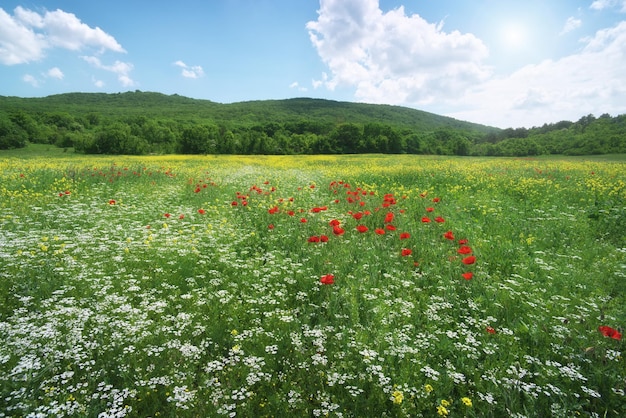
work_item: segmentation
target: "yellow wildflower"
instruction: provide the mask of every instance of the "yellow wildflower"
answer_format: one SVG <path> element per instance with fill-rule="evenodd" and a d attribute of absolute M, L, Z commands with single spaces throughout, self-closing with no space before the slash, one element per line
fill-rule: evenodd
<path fill-rule="evenodd" d="M 401 404 L 403 400 L 404 397 L 402 392 L 398 390 L 397 390 L 392 393 L 392 399 L 394 404 Z"/>
<path fill-rule="evenodd" d="M 468 407 L 470 407 L 472 406 L 472 402 L 470 398 L 466 397 L 463 397 L 461 400 L 464 405 Z"/>

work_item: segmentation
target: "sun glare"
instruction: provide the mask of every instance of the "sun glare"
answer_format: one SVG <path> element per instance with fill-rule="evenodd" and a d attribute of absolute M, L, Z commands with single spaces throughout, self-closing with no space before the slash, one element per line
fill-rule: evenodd
<path fill-rule="evenodd" d="M 524 46 L 526 42 L 526 37 L 527 37 L 525 29 L 522 25 L 515 23 L 508 23 L 502 26 L 501 32 L 502 36 L 502 41 L 507 47 L 514 48 L 518 48 Z"/>

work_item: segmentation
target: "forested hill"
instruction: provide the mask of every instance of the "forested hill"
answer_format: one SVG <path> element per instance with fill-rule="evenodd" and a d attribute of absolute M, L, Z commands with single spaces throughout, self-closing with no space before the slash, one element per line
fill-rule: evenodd
<path fill-rule="evenodd" d="M 26 142 L 52 144 L 84 153 L 115 154 L 176 153 L 197 154 L 325 154 L 348 153 L 408 153 L 421 154 L 519 156 L 546 154 L 591 154 L 626 153 L 626 115 L 611 116 L 606 113 L 597 118 L 592 115 L 583 116 L 577 122 L 563 121 L 532 128 L 500 129 L 458 120 L 406 107 L 345 102 L 306 98 L 254 101 L 225 104 L 160 93 L 136 91 L 116 94 L 94 93 L 70 93 L 38 98 L 0 97 L 0 149 L 25 147 Z"/>
<path fill-rule="evenodd" d="M 133 116 L 176 118 L 185 121 L 204 119 L 227 125 L 231 125 L 297 122 L 304 120 L 326 124 L 351 123 L 363 124 L 377 122 L 399 127 L 415 129 L 421 131 L 430 131 L 439 128 L 447 128 L 485 133 L 497 131 L 499 129 L 455 119 L 401 106 L 382 105 L 335 101 L 322 99 L 300 98 L 277 100 L 250 101 L 227 104 L 218 103 L 207 100 L 194 99 L 178 95 L 166 95 L 161 93 L 136 91 L 112 94 L 102 93 L 69 93 L 37 98 L 0 97 L 0 109 L 42 112 L 64 112 L 74 115 L 82 115 L 96 113 L 105 118 L 115 118 Z"/>

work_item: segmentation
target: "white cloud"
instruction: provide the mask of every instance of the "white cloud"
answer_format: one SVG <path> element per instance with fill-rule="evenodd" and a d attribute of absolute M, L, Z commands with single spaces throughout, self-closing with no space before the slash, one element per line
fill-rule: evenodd
<path fill-rule="evenodd" d="M 298 82 L 296 81 L 295 81 L 289 85 L 289 88 L 293 89 L 297 89 L 298 91 L 305 92 L 308 90 L 306 87 L 300 86 Z"/>
<path fill-rule="evenodd" d="M 40 60 L 44 57 L 46 49 L 61 48 L 71 50 L 81 50 L 87 47 L 93 48 L 100 52 L 107 50 L 121 53 L 125 52 L 121 45 L 111 36 L 98 27 L 93 28 L 81 22 L 74 14 L 65 12 L 61 10 L 47 11 L 42 14 L 17 6 L 14 11 L 14 16 L 9 15 L 0 7 L 0 63 L 7 65 L 20 64 Z"/>
<path fill-rule="evenodd" d="M 591 9 L 597 10 L 601 10 L 609 8 L 612 8 L 616 6 L 621 5 L 621 10 L 622 12 L 626 12 L 626 0 L 595 0 L 590 6 Z"/>
<path fill-rule="evenodd" d="M 131 87 L 137 84 L 130 78 L 129 73 L 133 70 L 133 66 L 131 63 L 127 63 L 119 61 L 115 61 L 112 65 L 107 65 L 103 64 L 99 58 L 94 56 L 83 56 L 83 61 L 84 60 L 96 68 L 111 72 L 117 75 L 118 80 L 123 86 L 127 87 Z"/>
<path fill-rule="evenodd" d="M 433 102 L 443 95 L 457 95 L 468 87 L 487 78 L 491 70 L 481 62 L 489 53 L 483 42 L 472 34 L 463 34 L 457 31 L 444 32 L 443 23 L 435 24 L 429 23 L 417 14 L 407 16 L 402 7 L 383 13 L 379 7 L 378 0 L 321 0 L 318 19 L 307 23 L 311 41 L 323 61 L 329 68 L 331 76 L 321 81 L 331 91 L 337 86 L 351 86 L 356 88 L 355 96 L 360 100 L 377 103 L 384 102 L 425 104 Z M 319 81 L 315 81 L 314 86 L 319 85 Z"/>
<path fill-rule="evenodd" d="M 547 60 L 535 65 L 528 65 L 508 76 L 489 80 L 467 91 L 461 99 L 455 102 L 449 101 L 462 109 L 450 114 L 450 116 L 502 127 L 535 126 L 562 120 L 578 120 L 581 116 L 591 113 L 596 114 L 601 113 L 618 114 L 626 112 L 626 80 L 622 74 L 626 65 L 626 58 L 623 47 L 626 43 L 626 20 L 616 26 L 598 31 L 593 37 L 584 40 L 585 46 L 581 52 L 564 57 L 558 60 Z"/>
<path fill-rule="evenodd" d="M 563 35 L 574 30 L 578 28 L 582 25 L 582 20 L 574 18 L 575 17 L 569 17 L 559 35 Z"/>
<path fill-rule="evenodd" d="M 189 66 L 182 61 L 178 60 L 172 64 L 181 68 L 181 74 L 183 77 L 195 79 L 204 76 L 204 72 L 202 66 Z"/>
<path fill-rule="evenodd" d="M 38 87 L 39 85 L 39 83 L 37 79 L 33 76 L 29 74 L 25 74 L 22 78 L 23 81 L 30 84 L 34 87 Z"/>
<path fill-rule="evenodd" d="M 51 68 L 47 71 L 46 75 L 51 78 L 55 78 L 61 80 L 64 78 L 64 75 L 62 71 L 57 67 L 52 67 L 54 68 Z"/>

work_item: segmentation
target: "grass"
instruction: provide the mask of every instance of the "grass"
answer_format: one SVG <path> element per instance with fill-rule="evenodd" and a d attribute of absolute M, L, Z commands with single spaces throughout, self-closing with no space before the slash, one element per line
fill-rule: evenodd
<path fill-rule="evenodd" d="M 485 159 L 379 155 L 263 157 L 83 157 L 70 152 L 51 155 L 41 148 L 28 154 L 2 153 L 0 200 L 0 416 L 338 416 L 564 417 L 575 416 L 626 416 L 626 370 L 621 333 L 626 322 L 626 166 L 618 162 L 575 159 Z"/>

